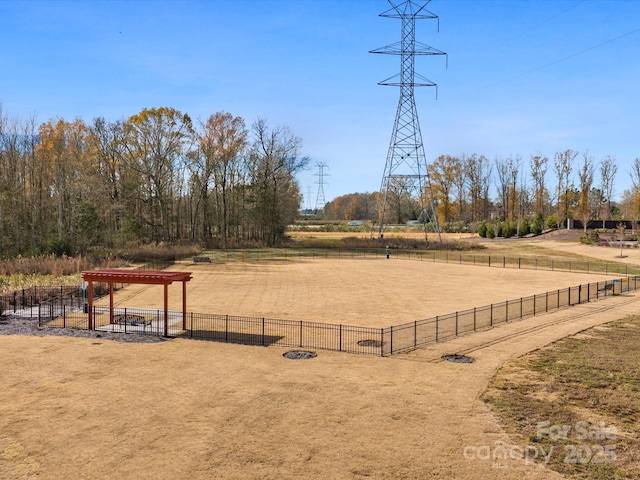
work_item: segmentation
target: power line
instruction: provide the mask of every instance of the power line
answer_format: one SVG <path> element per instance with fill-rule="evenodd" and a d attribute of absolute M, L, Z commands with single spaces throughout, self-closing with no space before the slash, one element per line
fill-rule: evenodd
<path fill-rule="evenodd" d="M 593 46 L 554 61 L 548 63 L 530 70 L 524 72 L 518 75 L 519 76 L 525 75 L 541 70 L 550 66 L 554 65 L 596 49 L 602 46 L 609 44 L 638 32 L 640 32 L 640 28 L 636 29 L 611 39 L 605 41 Z"/>

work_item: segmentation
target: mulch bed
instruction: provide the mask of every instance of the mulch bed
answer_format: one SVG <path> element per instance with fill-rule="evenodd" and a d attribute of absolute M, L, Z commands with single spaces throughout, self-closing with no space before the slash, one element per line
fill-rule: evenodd
<path fill-rule="evenodd" d="M 26 318 L 11 316 L 2 316 L 0 319 L 0 335 L 20 335 L 43 336 L 64 336 L 93 339 L 98 338 L 105 340 L 133 343 L 153 343 L 162 342 L 169 339 L 154 335 L 147 335 L 132 333 L 116 333 L 88 330 L 68 328 L 56 328 L 38 327 L 38 318 Z"/>

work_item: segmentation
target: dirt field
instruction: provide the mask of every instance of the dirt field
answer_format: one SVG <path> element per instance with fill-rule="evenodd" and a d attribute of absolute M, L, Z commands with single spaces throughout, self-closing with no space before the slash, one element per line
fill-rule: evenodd
<path fill-rule="evenodd" d="M 484 459 L 470 454 L 484 447 L 513 446 L 479 396 L 502 363 L 586 328 L 637 313 L 640 301 L 635 292 L 516 322 L 402 355 L 380 358 L 321 351 L 312 360 L 288 360 L 281 356 L 287 349 L 257 347 L 184 340 L 152 344 L 129 344 L 72 338 L 0 336 L 0 479 L 118 478 L 125 479 L 275 479 L 302 478 L 321 479 L 396 478 L 419 479 L 558 479 L 562 476 L 519 458 Z M 415 320 L 418 312 L 430 317 L 433 308 L 422 310 L 421 302 L 439 288 L 432 264 L 382 260 L 344 261 L 325 266 L 333 276 L 324 294 L 311 287 L 310 297 L 287 299 L 293 285 L 283 286 L 277 305 L 268 307 L 278 317 L 286 317 L 280 308 L 321 301 L 324 308 L 308 311 L 308 315 L 325 314 L 344 309 L 355 319 L 370 311 L 382 323 L 395 309 Z M 581 283 L 579 274 L 568 274 L 569 284 L 550 285 L 561 274 L 493 269 L 439 265 L 458 278 L 461 285 L 439 298 L 454 301 L 487 304 L 526 294 L 510 289 L 520 282 L 532 293 Z M 216 298 L 219 304 L 240 307 L 266 314 L 268 293 L 247 295 L 239 287 L 256 274 L 271 290 L 284 273 L 299 270 L 306 285 L 313 287 L 320 274 L 302 262 L 271 265 L 231 265 L 227 275 L 211 266 L 217 292 L 204 291 L 194 280 L 190 282 L 189 307 L 196 311 L 195 301 Z M 384 276 L 389 294 L 363 295 L 366 288 L 349 293 L 356 307 L 333 303 L 331 296 L 346 292 L 349 284 L 379 286 Z M 473 364 L 458 364 L 441 361 L 442 354 L 464 353 L 476 359 Z M 506 273 L 521 275 L 503 280 L 498 293 L 494 287 L 478 293 L 495 272 L 494 284 Z M 395 285 L 416 291 L 397 301 Z M 545 275 L 539 290 L 529 275 Z M 234 293 L 246 297 L 225 304 Z M 233 286 L 219 293 L 226 281 Z M 379 313 L 393 303 L 394 307 L 385 314 Z M 162 295 L 146 290 L 143 295 Z"/>
<path fill-rule="evenodd" d="M 176 265 L 175 269 L 193 272 L 193 279 L 187 283 L 187 310 L 195 312 L 314 321 L 372 327 L 385 327 L 515 299 L 545 292 L 617 277 L 598 276 L 576 273 L 477 267 L 462 265 L 379 258 L 365 259 L 328 259 L 249 262 L 243 263 Z M 163 308 L 163 286 L 129 286 L 114 295 L 115 306 L 159 309 Z M 169 287 L 169 309 L 182 310 L 182 292 L 181 283 Z M 108 305 L 108 298 L 98 304 Z"/>

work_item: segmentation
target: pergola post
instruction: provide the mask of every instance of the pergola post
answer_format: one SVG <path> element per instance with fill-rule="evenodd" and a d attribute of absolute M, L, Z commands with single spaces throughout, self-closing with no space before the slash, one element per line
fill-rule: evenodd
<path fill-rule="evenodd" d="M 168 286 L 166 283 L 164 286 L 164 336 L 168 338 Z"/>
<path fill-rule="evenodd" d="M 88 297 L 88 328 L 89 330 L 93 330 L 94 325 L 93 324 L 93 282 L 89 280 L 88 285 L 87 295 Z"/>
<path fill-rule="evenodd" d="M 113 297 L 114 291 L 114 286 L 113 282 L 109 282 L 109 325 L 113 324 L 114 314 L 113 316 L 114 305 L 114 301 Z"/>
<path fill-rule="evenodd" d="M 183 316 L 182 329 L 186 331 L 186 281 L 182 281 L 182 294 L 183 306 L 182 310 L 183 312 Z"/>

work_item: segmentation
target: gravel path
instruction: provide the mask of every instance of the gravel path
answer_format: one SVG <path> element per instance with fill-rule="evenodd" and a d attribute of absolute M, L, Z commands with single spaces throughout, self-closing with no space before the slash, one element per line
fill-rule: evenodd
<path fill-rule="evenodd" d="M 150 343 L 165 342 L 167 338 L 154 335 L 129 334 L 66 328 L 39 328 L 37 318 L 28 318 L 12 316 L 0 316 L 0 335 L 21 335 L 44 336 L 66 336 L 82 338 L 99 338 L 103 340 L 109 340 L 121 342 L 136 343 Z"/>

